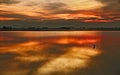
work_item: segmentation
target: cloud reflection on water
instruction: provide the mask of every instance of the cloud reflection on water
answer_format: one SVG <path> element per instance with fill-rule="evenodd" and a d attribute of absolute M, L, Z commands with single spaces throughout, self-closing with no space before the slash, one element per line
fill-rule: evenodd
<path fill-rule="evenodd" d="M 1 33 L 0 37 L 5 38 L 1 40 L 0 41 L 1 42 L 0 45 L 1 45 L 0 52 L 0 74 L 3 75 L 49 75 L 55 73 L 68 73 L 73 71 L 77 69 L 80 69 L 88 67 L 92 57 L 93 57 L 97 56 L 100 52 L 101 51 L 97 49 L 93 49 L 92 46 L 95 42 L 96 44 L 100 42 L 99 33 L 97 32 L 0 32 Z M 67 43 L 63 43 L 63 41 L 67 41 Z M 8 38 L 12 38 L 13 39 L 8 39 Z"/>

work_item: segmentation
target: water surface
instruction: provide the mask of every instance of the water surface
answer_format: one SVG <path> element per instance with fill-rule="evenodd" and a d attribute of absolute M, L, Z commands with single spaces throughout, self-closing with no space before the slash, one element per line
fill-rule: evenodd
<path fill-rule="evenodd" d="M 120 75 L 120 64 L 119 66 L 120 60 L 120 32 L 118 31 L 35 31 L 13 31 L 9 32 L 5 31 L 1 31 L 0 34 L 0 75 Z"/>

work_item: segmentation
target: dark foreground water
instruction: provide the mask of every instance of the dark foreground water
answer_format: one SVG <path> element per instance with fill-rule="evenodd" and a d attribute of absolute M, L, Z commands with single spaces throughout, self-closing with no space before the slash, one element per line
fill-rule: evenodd
<path fill-rule="evenodd" d="M 0 75 L 120 75 L 120 31 L 42 31 L 36 31 L 38 32 L 30 31 L 21 31 L 13 32 L 1 31 L 0 34 Z"/>

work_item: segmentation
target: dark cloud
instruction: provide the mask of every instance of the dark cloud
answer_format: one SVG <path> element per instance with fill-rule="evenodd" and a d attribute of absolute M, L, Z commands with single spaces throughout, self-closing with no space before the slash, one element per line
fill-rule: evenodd
<path fill-rule="evenodd" d="M 26 3 L 25 6 L 35 6 L 40 4 L 32 1 L 30 1 Z"/>
<path fill-rule="evenodd" d="M 0 4 L 7 4 L 7 5 L 19 3 L 21 1 L 11 0 L 0 0 Z"/>
<path fill-rule="evenodd" d="M 66 8 L 66 4 L 62 3 L 47 3 L 44 7 L 44 9 L 49 10 L 61 10 L 62 8 Z"/>
<path fill-rule="evenodd" d="M 105 5 L 101 8 L 102 12 L 101 13 L 103 14 L 99 14 L 103 19 L 108 20 L 116 21 L 120 21 L 120 9 L 119 11 L 120 5 L 120 0 L 95 0 L 100 2 Z M 97 11 L 96 9 L 95 11 Z"/>
<path fill-rule="evenodd" d="M 104 11 L 108 11 L 106 10 L 110 11 L 114 11 L 112 12 L 116 11 L 120 11 L 119 9 L 120 7 L 120 0 L 96 0 L 104 4 L 106 5 L 102 8 Z"/>
<path fill-rule="evenodd" d="M 70 11 L 68 6 L 67 5 L 67 4 L 59 2 L 55 3 L 48 3 L 44 6 L 43 7 L 44 10 L 46 10 L 50 11 L 55 14 L 64 13 L 68 12 L 69 11 Z"/>
<path fill-rule="evenodd" d="M 26 18 L 30 17 L 25 15 L 15 13 L 8 11 L 0 11 L 0 17 L 1 17 L 14 18 L 22 19 Z"/>

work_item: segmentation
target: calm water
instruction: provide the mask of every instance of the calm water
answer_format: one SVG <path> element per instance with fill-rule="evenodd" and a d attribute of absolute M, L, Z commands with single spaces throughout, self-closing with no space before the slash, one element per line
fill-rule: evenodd
<path fill-rule="evenodd" d="M 21 31 L 13 32 L 1 31 L 0 34 L 0 75 L 120 75 L 120 31 L 42 31 L 44 32 Z"/>

